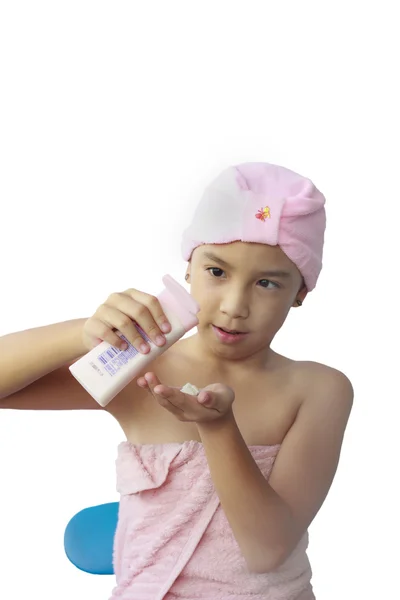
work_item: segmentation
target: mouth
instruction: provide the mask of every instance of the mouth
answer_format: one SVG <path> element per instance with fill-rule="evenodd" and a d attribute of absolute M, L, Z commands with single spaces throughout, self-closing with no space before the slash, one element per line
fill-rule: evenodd
<path fill-rule="evenodd" d="M 241 331 L 237 330 L 231 330 L 212 325 L 213 330 L 217 338 L 220 342 L 227 343 L 232 343 L 240 341 L 248 335 L 248 332 Z"/>
<path fill-rule="evenodd" d="M 231 330 L 224 328 L 216 326 L 214 326 L 218 329 L 223 332 L 234 335 L 241 334 L 243 334 L 247 332 L 236 330 Z"/>

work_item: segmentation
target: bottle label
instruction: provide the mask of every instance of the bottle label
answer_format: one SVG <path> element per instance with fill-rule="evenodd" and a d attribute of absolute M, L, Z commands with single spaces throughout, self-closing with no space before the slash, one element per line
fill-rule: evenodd
<path fill-rule="evenodd" d="M 129 342 L 123 334 L 119 336 L 128 344 L 128 348 L 126 350 L 122 350 L 113 346 L 109 346 L 107 349 L 97 356 L 97 359 L 103 368 L 109 375 L 114 376 L 134 358 L 141 353 L 133 346 Z M 135 324 L 136 328 L 145 341 L 150 345 L 150 349 L 154 345 L 152 341 L 142 329 L 139 325 Z"/>

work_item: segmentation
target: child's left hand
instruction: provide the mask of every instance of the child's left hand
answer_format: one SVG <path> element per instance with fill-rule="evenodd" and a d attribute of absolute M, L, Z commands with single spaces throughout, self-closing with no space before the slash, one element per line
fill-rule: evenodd
<path fill-rule="evenodd" d="M 229 387 L 223 384 L 213 384 L 203 388 L 197 396 L 181 392 L 179 388 L 166 386 L 162 384 L 154 373 L 146 373 L 144 377 L 140 377 L 136 382 L 140 387 L 148 390 L 159 403 L 163 407 L 177 417 L 180 421 L 184 421 L 201 423 L 213 421 L 220 419 L 231 414 L 233 404 L 235 397 L 234 391 Z"/>

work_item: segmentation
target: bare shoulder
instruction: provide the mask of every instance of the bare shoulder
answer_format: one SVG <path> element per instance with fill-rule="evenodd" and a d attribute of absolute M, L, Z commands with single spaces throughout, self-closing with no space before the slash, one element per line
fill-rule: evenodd
<path fill-rule="evenodd" d="M 308 407 L 324 411 L 333 404 L 336 410 L 344 413 L 350 414 L 354 399 L 354 389 L 352 383 L 347 375 L 341 371 L 333 367 L 321 363 L 310 361 L 296 361 L 293 366 L 295 380 L 304 392 L 303 397 L 305 407 Z"/>
<path fill-rule="evenodd" d="M 300 378 L 303 378 L 305 382 L 308 381 L 313 384 L 317 383 L 328 386 L 335 385 L 333 386 L 342 385 L 347 386 L 353 389 L 351 381 L 345 373 L 333 367 L 320 363 L 312 361 L 295 361 L 294 367 L 298 373 Z"/>

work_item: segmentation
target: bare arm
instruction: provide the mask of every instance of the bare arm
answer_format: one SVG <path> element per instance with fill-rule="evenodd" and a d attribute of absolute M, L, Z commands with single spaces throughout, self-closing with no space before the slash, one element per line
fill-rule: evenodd
<path fill-rule="evenodd" d="M 323 385 L 317 386 L 303 405 L 294 424 L 282 444 L 268 482 L 264 478 L 245 443 L 233 418 L 219 428 L 217 420 L 197 425 L 205 448 L 212 477 L 223 508 L 250 570 L 260 573 L 276 570 L 292 552 L 319 510 L 331 486 L 338 464 L 342 442 L 353 400 L 353 388 L 344 374 L 331 370 L 324 378 Z"/>
<path fill-rule="evenodd" d="M 0 408 L 37 410 L 70 409 L 103 409 L 100 405 L 93 399 L 75 379 L 69 371 L 68 367 L 100 342 L 105 341 L 121 349 L 125 341 L 117 334 L 118 330 L 135 348 L 139 348 L 144 341 L 135 323 L 143 329 L 156 345 L 164 345 L 165 339 L 162 332 L 170 332 L 171 326 L 157 298 L 133 289 L 129 289 L 122 293 L 111 294 L 89 319 L 80 319 L 63 322 L 7 335 L 0 338 Z M 157 339 L 162 336 L 161 344 Z"/>
<path fill-rule="evenodd" d="M 77 319 L 6 335 L 0 338 L 0 408 L 37 410 L 101 408 L 70 374 L 68 366 L 88 351 L 82 340 L 82 328 L 87 319 Z"/>

